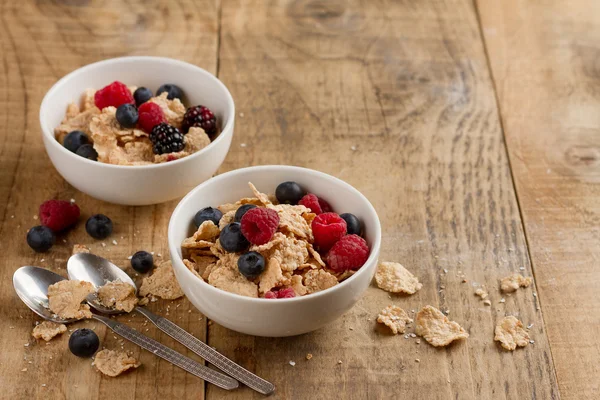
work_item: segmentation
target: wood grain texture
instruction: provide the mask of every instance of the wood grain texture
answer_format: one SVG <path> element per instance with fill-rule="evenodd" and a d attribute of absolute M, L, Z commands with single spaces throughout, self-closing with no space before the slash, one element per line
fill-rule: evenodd
<path fill-rule="evenodd" d="M 599 269 L 600 249 L 600 184 L 600 73 L 598 61 L 600 57 L 600 6 L 598 2 L 553 0 L 541 2 L 511 0 L 502 2 L 479 0 L 478 6 L 494 78 L 498 92 L 503 123 L 518 196 L 524 221 L 538 288 L 553 354 L 560 391 L 564 399 L 585 399 L 600 398 L 600 348 L 596 337 L 600 327 Z"/>
<path fill-rule="evenodd" d="M 406 398 L 531 398 L 550 399 L 559 397 L 543 321 L 531 289 L 521 290 L 501 301 L 497 280 L 522 267 L 526 276 L 532 274 L 502 135 L 495 99 L 473 4 L 468 1 L 372 2 L 312 1 L 224 1 L 222 10 L 219 76 L 232 91 L 240 117 L 236 124 L 236 137 L 223 169 L 259 164 L 284 163 L 305 166 L 328 172 L 353 184 L 372 201 L 380 215 L 384 233 L 382 259 L 400 261 L 423 281 L 424 288 L 412 297 L 392 296 L 372 287 L 354 309 L 335 323 L 316 332 L 295 338 L 271 339 L 244 336 L 215 325 L 209 326 L 209 343 L 278 385 L 275 399 L 334 398 L 355 399 Z M 391 335 L 374 323 L 377 313 L 390 302 L 412 311 L 428 304 L 450 311 L 450 317 L 463 325 L 471 334 L 470 340 L 442 349 Z M 526 325 L 533 323 L 532 334 L 535 344 L 513 353 L 503 351 L 492 340 L 496 320 L 508 314 L 517 315 Z M 246 388 L 230 394 L 208 385 L 207 398 L 249 398 L 254 395 Z M 475 285 L 486 284 L 494 306 L 488 308 L 473 294 Z M 314 354 L 310 362 L 305 359 L 306 353 Z"/>
<path fill-rule="evenodd" d="M 37 318 L 19 301 L 12 287 L 11 275 L 20 265 L 40 265 L 65 275 L 66 262 L 74 243 L 89 244 L 95 253 L 108 257 L 122 267 L 130 264 L 126 257 L 141 249 L 151 250 L 168 257 L 166 235 L 168 220 L 176 202 L 150 207 L 123 207 L 100 202 L 78 192 L 64 181 L 54 169 L 45 153 L 40 134 L 38 112 L 43 95 L 57 79 L 80 66 L 106 58 L 136 54 L 169 56 L 189 61 L 214 72 L 217 64 L 218 3 L 213 1 L 116 1 L 1 2 L 0 17 L 0 171 L 0 311 L 0 348 L 2 352 L 0 359 L 0 397 L 13 399 L 38 398 L 98 399 L 103 398 L 138 399 L 196 399 L 204 397 L 204 382 L 132 345 L 125 344 L 123 348 L 134 351 L 144 365 L 137 371 L 115 379 L 103 377 L 90 365 L 90 359 L 78 359 L 67 351 L 67 333 L 46 345 L 31 338 L 31 330 Z M 37 255 L 26 246 L 25 237 L 27 229 L 40 223 L 33 218 L 40 203 L 48 198 L 75 199 L 83 211 L 82 222 L 93 213 L 101 212 L 111 217 L 115 224 L 115 231 L 104 247 L 86 235 L 83 222 L 68 234 L 59 237 L 58 243 L 49 253 Z M 205 339 L 206 321 L 185 299 L 175 301 L 159 301 L 150 305 L 151 310 L 169 318 L 198 337 Z M 145 326 L 141 317 L 132 315 L 118 318 L 188 356 L 192 353 L 149 324 Z M 80 322 L 69 327 L 95 326 L 103 346 L 113 349 L 120 348 L 120 340 L 100 324 Z M 114 238 L 118 245 L 110 244 Z"/>

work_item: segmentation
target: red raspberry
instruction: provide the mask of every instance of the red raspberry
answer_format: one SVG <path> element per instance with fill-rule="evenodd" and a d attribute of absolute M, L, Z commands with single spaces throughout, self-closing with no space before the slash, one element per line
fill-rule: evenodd
<path fill-rule="evenodd" d="M 339 240 L 346 234 L 347 224 L 337 213 L 324 213 L 316 216 L 312 223 L 312 227 L 315 245 L 322 251 L 327 251 Z"/>
<path fill-rule="evenodd" d="M 283 288 L 278 291 L 277 296 L 279 298 L 291 298 L 296 297 L 296 295 L 294 289 L 290 287 L 286 288 Z"/>
<path fill-rule="evenodd" d="M 123 104 L 136 104 L 133 96 L 127 86 L 121 82 L 116 81 L 97 91 L 94 96 L 94 101 L 96 106 L 101 109 L 111 106 L 118 107 Z"/>
<path fill-rule="evenodd" d="M 253 244 L 258 245 L 264 244 L 270 241 L 278 227 L 280 219 L 278 213 L 275 211 L 270 209 L 257 207 L 249 210 L 244 214 L 240 222 L 241 224 L 241 231 L 245 238 Z"/>
<path fill-rule="evenodd" d="M 353 234 L 351 235 L 346 235 L 335 244 L 327 254 L 325 258 L 325 261 L 329 268 L 337 272 L 342 272 L 348 270 L 357 270 L 365 263 L 369 256 L 370 251 L 368 245 L 364 239 L 357 235 Z"/>
<path fill-rule="evenodd" d="M 139 106 L 138 112 L 139 114 L 138 121 L 138 125 L 147 133 L 151 133 L 153 128 L 157 125 L 163 122 L 167 122 L 164 116 L 164 114 L 161 108 L 158 104 L 151 102 L 146 102 Z"/>
<path fill-rule="evenodd" d="M 68 201 L 54 200 L 48 200 L 40 205 L 39 212 L 39 216 L 42 224 L 46 226 L 55 232 L 59 232 L 68 228 L 76 223 L 80 215 L 80 210 L 77 205 Z"/>
<path fill-rule="evenodd" d="M 310 209 L 314 213 L 318 215 L 324 213 L 331 212 L 332 210 L 329 204 L 324 200 L 320 198 L 313 194 L 307 194 L 300 200 L 298 204 L 306 207 Z"/>
<path fill-rule="evenodd" d="M 269 299 L 276 299 L 278 294 L 277 291 L 268 291 L 266 292 L 265 293 L 264 298 Z"/>

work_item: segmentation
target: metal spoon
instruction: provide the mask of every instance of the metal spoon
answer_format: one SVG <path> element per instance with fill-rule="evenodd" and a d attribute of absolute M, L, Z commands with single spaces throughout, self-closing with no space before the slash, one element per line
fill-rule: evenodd
<path fill-rule="evenodd" d="M 92 318 L 106 325 L 117 334 L 194 375 L 227 390 L 238 388 L 238 382 L 230 377 L 207 367 L 165 346 L 158 342 L 123 324 L 106 317 L 93 314 Z M 52 313 L 48 307 L 48 287 L 53 284 L 66 279 L 61 276 L 44 268 L 25 266 L 18 269 L 13 276 L 13 285 L 18 296 L 29 308 L 44 319 L 59 323 L 66 323 L 75 322 L 75 319 L 63 319 Z"/>
<path fill-rule="evenodd" d="M 224 356 L 177 325 L 165 318 L 158 316 L 141 306 L 137 306 L 134 310 L 143 315 L 160 329 L 198 355 L 239 381 L 260 393 L 267 395 L 273 393 L 275 388 L 273 384 L 257 376 Z M 131 284 L 137 290 L 135 284 L 129 275 L 108 260 L 90 253 L 79 253 L 70 257 L 67 266 L 69 278 L 90 282 L 97 288 L 109 282 L 117 280 Z M 104 306 L 95 299 L 88 298 L 88 303 L 101 313 L 113 314 L 122 312 Z"/>

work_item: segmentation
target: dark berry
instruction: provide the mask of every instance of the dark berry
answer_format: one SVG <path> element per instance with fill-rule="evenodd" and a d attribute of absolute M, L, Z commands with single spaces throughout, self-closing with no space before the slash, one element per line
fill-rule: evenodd
<path fill-rule="evenodd" d="M 173 84 L 162 84 L 157 91 L 157 96 L 158 96 L 164 92 L 168 92 L 167 98 L 170 100 L 174 100 L 172 99 L 177 98 L 181 100 L 183 96 L 183 93 L 181 89 L 177 86 Z"/>
<path fill-rule="evenodd" d="M 139 114 L 138 121 L 139 126 L 147 133 L 151 133 L 152 129 L 157 125 L 161 123 L 166 121 L 164 114 L 161 107 L 157 104 L 152 102 L 147 102 L 139 106 L 138 113 Z"/>
<path fill-rule="evenodd" d="M 183 150 L 185 146 L 183 134 L 176 128 L 164 122 L 154 126 L 150 135 L 150 139 L 153 144 L 153 152 L 160 155 L 160 154 L 177 152 Z"/>
<path fill-rule="evenodd" d="M 39 252 L 46 252 L 52 247 L 55 242 L 55 237 L 52 231 L 49 227 L 43 226 L 36 226 L 31 228 L 27 234 L 27 243 L 34 251 Z"/>
<path fill-rule="evenodd" d="M 124 128 L 133 128 L 137 125 L 139 115 L 136 107 L 132 104 L 123 104 L 117 108 L 116 113 L 116 118 L 120 125 Z"/>
<path fill-rule="evenodd" d="M 219 239 L 221 245 L 226 251 L 231 252 L 240 252 L 248 248 L 250 244 L 244 236 L 241 231 L 240 223 L 234 222 L 229 224 L 221 231 Z"/>
<path fill-rule="evenodd" d="M 212 221 L 215 225 L 219 226 L 219 222 L 223 215 L 221 211 L 215 208 L 210 207 L 206 207 L 197 212 L 194 217 L 194 223 L 197 229 L 204 222 L 208 220 Z"/>
<path fill-rule="evenodd" d="M 284 182 L 278 185 L 275 193 L 279 203 L 284 204 L 288 204 L 297 205 L 302 198 L 305 194 L 305 191 L 295 182 L 287 181 L 289 182 Z"/>
<path fill-rule="evenodd" d="M 250 204 L 245 204 L 238 208 L 235 214 L 234 221 L 236 222 L 240 222 L 244 214 L 249 210 L 257 207 L 256 205 Z"/>
<path fill-rule="evenodd" d="M 71 132 L 66 135 L 63 141 L 63 146 L 70 151 L 74 153 L 83 145 L 91 143 L 88 137 L 84 132 L 77 130 Z"/>
<path fill-rule="evenodd" d="M 94 96 L 95 106 L 101 109 L 111 106 L 118 107 L 123 104 L 129 103 L 130 104 L 134 104 L 134 99 L 128 87 L 123 82 L 116 81 L 97 91 Z"/>
<path fill-rule="evenodd" d="M 97 335 L 93 330 L 85 328 L 74 330 L 74 332 L 71 335 L 68 343 L 69 349 L 74 355 L 79 357 L 88 358 L 94 355 L 94 353 L 98 350 L 100 343 L 99 339 Z"/>
<path fill-rule="evenodd" d="M 153 260 L 153 255 L 145 251 L 138 251 L 132 256 L 131 261 L 131 265 L 134 270 L 140 273 L 146 273 L 150 271 L 154 265 Z"/>
<path fill-rule="evenodd" d="M 89 235 L 97 239 L 103 239 L 107 237 L 112 233 L 113 227 L 112 222 L 110 218 L 102 214 L 97 214 L 92 216 L 87 220 L 86 225 L 86 230 Z"/>
<path fill-rule="evenodd" d="M 191 127 L 201 127 L 211 138 L 215 135 L 217 130 L 216 125 L 216 118 L 213 112 L 209 108 L 199 105 L 187 109 L 183 119 L 182 128 L 186 134 Z"/>
<path fill-rule="evenodd" d="M 239 271 L 241 274 L 250 279 L 256 278 L 264 271 L 265 267 L 265 259 L 261 254 L 257 252 L 252 251 L 244 254 L 240 256 L 237 263 Z"/>
<path fill-rule="evenodd" d="M 135 90 L 133 94 L 135 101 L 135 102 L 138 107 L 149 100 L 153 97 L 153 95 L 152 91 L 145 87 L 139 87 L 139 88 Z"/>
<path fill-rule="evenodd" d="M 93 145 L 89 144 L 84 144 L 77 149 L 76 154 L 80 156 L 88 159 L 93 161 L 97 161 L 98 155 L 97 151 L 94 149 Z"/>
<path fill-rule="evenodd" d="M 355 234 L 360 236 L 361 232 L 361 224 L 359 219 L 354 215 L 350 213 L 345 213 L 340 215 L 340 217 L 346 221 L 347 227 L 347 234 Z"/>

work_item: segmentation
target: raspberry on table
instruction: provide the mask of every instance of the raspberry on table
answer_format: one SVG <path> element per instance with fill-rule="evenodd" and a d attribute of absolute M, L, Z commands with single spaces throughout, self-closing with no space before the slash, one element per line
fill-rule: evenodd
<path fill-rule="evenodd" d="M 146 102 L 141 105 L 138 110 L 138 125 L 147 133 L 151 133 L 153 128 L 157 125 L 166 121 L 164 114 L 161 108 L 158 104 L 151 102 Z"/>
<path fill-rule="evenodd" d="M 313 194 L 309 193 L 302 198 L 297 204 L 302 205 L 310 209 L 314 213 L 318 215 L 323 213 L 327 213 L 332 211 L 331 206 L 324 200 Z"/>
<path fill-rule="evenodd" d="M 347 226 L 345 221 L 336 213 L 323 213 L 316 216 L 311 225 L 313 232 L 315 245 L 319 248 L 319 250 L 324 252 L 329 250 L 332 246 L 346 234 Z"/>
<path fill-rule="evenodd" d="M 123 104 L 136 104 L 133 96 L 128 88 L 123 82 L 116 81 L 97 91 L 94 96 L 95 106 L 101 109 L 111 106 L 118 107 Z"/>
<path fill-rule="evenodd" d="M 153 152 L 160 155 L 160 154 L 177 152 L 183 150 L 185 146 L 184 137 L 182 133 L 176 128 L 164 122 L 154 126 L 150 135 L 150 139 L 153 144 Z"/>
<path fill-rule="evenodd" d="M 58 200 L 48 200 L 41 204 L 39 210 L 39 215 L 41 223 L 51 229 L 52 231 L 57 232 L 67 229 L 76 223 L 80 215 L 80 209 L 76 204 L 68 201 Z"/>
<path fill-rule="evenodd" d="M 208 107 L 200 105 L 188 108 L 185 112 L 182 125 L 182 129 L 185 134 L 192 127 L 200 127 L 212 138 L 216 133 L 216 118 L 213 112 Z"/>
<path fill-rule="evenodd" d="M 280 219 L 278 213 L 275 211 L 270 209 L 257 207 L 249 210 L 245 213 L 241 219 L 241 229 L 242 233 L 246 239 L 253 244 L 257 245 L 261 245 L 269 242 L 275 233 L 279 225 Z"/>
<path fill-rule="evenodd" d="M 343 236 L 331 249 L 330 249 L 325 258 L 325 262 L 329 268 L 337 272 L 342 272 L 348 270 L 357 270 L 367 261 L 370 251 L 367 242 L 361 237 L 354 234 Z"/>

